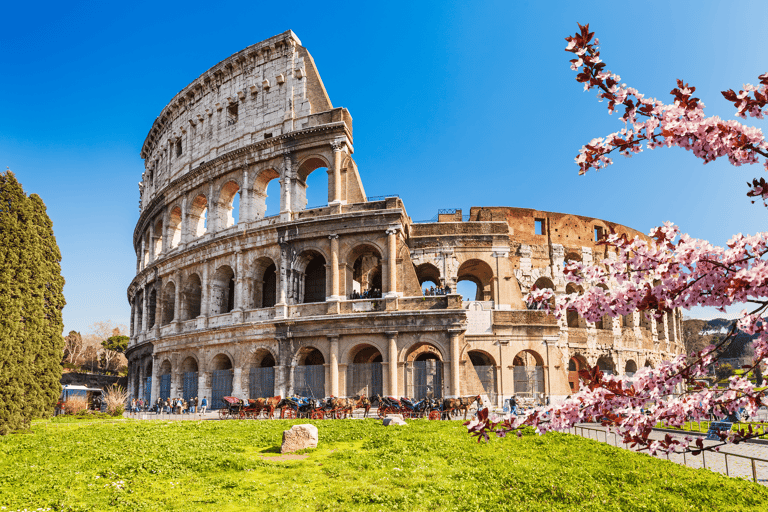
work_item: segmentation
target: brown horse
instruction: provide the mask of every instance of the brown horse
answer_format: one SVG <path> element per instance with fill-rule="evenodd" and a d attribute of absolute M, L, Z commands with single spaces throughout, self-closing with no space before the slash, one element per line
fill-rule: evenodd
<path fill-rule="evenodd" d="M 458 409 L 464 412 L 464 420 L 467 420 L 467 415 L 469 408 L 475 401 L 478 405 L 478 409 L 482 404 L 482 400 L 480 395 L 476 395 L 478 396 L 462 397 L 459 399 L 460 403 Z"/>
<path fill-rule="evenodd" d="M 355 402 L 354 409 L 358 409 L 360 408 L 364 409 L 364 418 L 367 418 L 369 412 L 371 408 L 372 403 L 371 399 L 364 395 L 359 395 L 354 398 Z"/>
<path fill-rule="evenodd" d="M 270 419 L 273 419 L 274 412 L 276 407 L 281 401 L 281 396 L 275 396 L 273 397 L 263 398 L 259 398 L 254 401 L 254 405 L 255 405 L 258 411 L 256 414 L 257 415 L 264 411 L 266 416 Z"/>
<path fill-rule="evenodd" d="M 356 406 L 356 400 L 353 398 L 331 398 L 331 407 L 335 414 L 337 419 L 346 418 L 351 415 L 353 411 Z"/>

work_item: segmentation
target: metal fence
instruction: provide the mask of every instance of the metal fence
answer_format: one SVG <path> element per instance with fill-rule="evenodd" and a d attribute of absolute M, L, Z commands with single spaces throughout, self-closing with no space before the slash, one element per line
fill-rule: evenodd
<path fill-rule="evenodd" d="M 183 387 L 182 398 L 189 402 L 194 398 L 198 396 L 198 372 L 185 372 L 183 375 Z"/>
<path fill-rule="evenodd" d="M 251 367 L 249 375 L 249 397 L 253 399 L 270 397 L 274 396 L 274 367 Z"/>
<path fill-rule="evenodd" d="M 522 394 L 529 395 L 533 397 L 537 397 L 544 392 L 544 368 L 541 366 L 516 366 L 513 368 L 514 384 L 514 388 L 515 394 Z"/>
<path fill-rule="evenodd" d="M 294 377 L 294 394 L 304 397 L 310 397 L 319 398 L 325 396 L 325 369 L 324 365 L 305 365 L 294 367 L 293 371 Z"/>
<path fill-rule="evenodd" d="M 383 394 L 383 377 L 382 364 L 378 362 L 376 363 L 363 363 L 349 364 L 347 367 L 347 396 L 365 395 L 369 397 Z"/>
<path fill-rule="evenodd" d="M 230 396 L 232 392 L 232 386 L 233 372 L 230 368 L 229 370 L 217 370 L 212 372 L 212 386 L 210 406 L 210 410 L 218 409 L 226 407 L 226 403 L 221 399 L 225 396 Z"/>
<path fill-rule="evenodd" d="M 170 394 L 171 374 L 160 375 L 160 381 L 159 392 L 158 397 L 162 399 L 166 399 L 170 398 Z"/>
<path fill-rule="evenodd" d="M 417 400 L 425 398 L 442 398 L 442 387 L 443 365 L 441 361 L 433 360 L 417 361 L 412 363 L 413 367 L 412 373 L 413 377 L 413 386 L 412 397 Z"/>
<path fill-rule="evenodd" d="M 491 403 L 496 403 L 496 366 L 474 366 L 474 368 Z"/>

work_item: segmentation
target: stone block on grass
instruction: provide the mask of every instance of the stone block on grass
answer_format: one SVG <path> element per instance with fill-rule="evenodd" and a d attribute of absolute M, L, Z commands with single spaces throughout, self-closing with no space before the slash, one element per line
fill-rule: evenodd
<path fill-rule="evenodd" d="M 400 415 L 395 415 L 391 416 L 387 416 L 383 421 L 383 425 L 386 426 L 393 426 L 391 425 L 404 426 L 408 424 L 401 418 L 403 417 L 397 417 Z"/>
<path fill-rule="evenodd" d="M 290 430 L 284 431 L 282 440 L 281 453 L 290 453 L 308 448 L 316 448 L 318 444 L 318 430 L 316 426 L 308 424 L 293 425 Z"/>

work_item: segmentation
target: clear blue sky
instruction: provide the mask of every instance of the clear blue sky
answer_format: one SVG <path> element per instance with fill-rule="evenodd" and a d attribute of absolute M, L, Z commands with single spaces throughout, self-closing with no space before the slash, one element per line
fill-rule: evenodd
<path fill-rule="evenodd" d="M 573 160 L 582 144 L 621 128 L 592 93 L 584 93 L 569 67 L 564 38 L 576 31 L 578 21 L 596 29 L 608 67 L 645 94 L 667 101 L 677 77 L 694 84 L 710 115 L 733 118 L 733 109 L 718 92 L 740 86 L 767 71 L 768 17 L 764 2 L 740 2 L 737 9 L 722 1 L 632 3 L 507 1 L 501 2 L 324 2 L 320 3 L 246 2 L 228 4 L 190 1 L 171 6 L 158 2 L 5 2 L 0 11 L 4 23 L 0 59 L 0 166 L 11 168 L 29 193 L 38 193 L 46 202 L 62 254 L 66 287 L 65 330 L 83 330 L 99 319 L 129 323 L 126 289 L 134 273 L 136 259 L 131 242 L 138 211 L 138 183 L 143 169 L 139 149 L 157 114 L 178 91 L 214 64 L 247 46 L 291 28 L 313 55 L 334 106 L 348 107 L 354 119 L 355 157 L 368 195 L 399 193 L 412 219 L 430 219 L 438 209 L 506 205 L 580 214 L 618 222 L 643 231 L 670 219 L 692 235 L 723 244 L 733 233 L 765 230 L 766 210 L 745 198 L 745 182 L 765 172 L 758 166 L 734 168 L 723 162 L 705 166 L 682 150 L 659 149 L 628 160 L 620 157 L 608 170 L 579 177 Z M 323 197 L 309 196 L 309 204 L 324 204 Z"/>

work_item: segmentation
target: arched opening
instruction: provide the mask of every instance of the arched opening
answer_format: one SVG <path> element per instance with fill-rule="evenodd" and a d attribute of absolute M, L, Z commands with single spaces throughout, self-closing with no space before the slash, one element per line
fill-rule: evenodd
<path fill-rule="evenodd" d="M 534 403 L 543 403 L 545 391 L 543 360 L 540 354 L 532 350 L 523 350 L 514 357 L 513 362 L 514 391 L 518 398 L 527 399 Z"/>
<path fill-rule="evenodd" d="M 265 398 L 274 396 L 274 373 L 275 361 L 274 357 L 270 351 L 264 348 L 260 348 L 254 354 L 249 374 L 249 395 L 251 399 L 261 398 Z"/>
<path fill-rule="evenodd" d="M 275 170 L 270 168 L 260 171 L 257 175 L 254 181 L 252 199 L 253 209 L 257 219 L 279 215 L 281 209 L 280 196 L 281 190 L 279 180 L 279 173 Z"/>
<path fill-rule="evenodd" d="M 144 242 L 144 246 L 142 256 L 141 258 L 142 262 L 142 269 L 145 268 L 149 264 L 150 246 L 151 243 L 149 229 L 145 233 L 143 238 Z"/>
<path fill-rule="evenodd" d="M 169 360 L 165 360 L 161 365 L 159 372 L 159 386 L 158 397 L 164 400 L 170 398 L 170 394 L 171 378 L 172 368 L 171 364 Z"/>
<path fill-rule="evenodd" d="M 458 271 L 457 287 L 458 293 L 462 294 L 463 300 L 492 301 L 494 296 L 494 290 L 492 289 L 493 271 L 489 264 L 479 259 L 472 259 L 463 263 L 460 267 Z M 468 295 L 472 290 L 464 287 L 463 282 L 472 282 L 475 286 L 475 296 Z"/>
<path fill-rule="evenodd" d="M 210 314 L 215 315 L 229 313 L 234 309 L 234 297 L 235 291 L 234 272 L 230 266 L 225 265 L 218 268 L 213 277 L 211 285 Z"/>
<path fill-rule="evenodd" d="M 583 356 L 579 355 L 576 355 L 570 358 L 568 368 L 568 376 L 569 386 L 572 393 L 578 392 L 580 388 L 580 384 L 579 371 L 588 369 L 588 366 Z"/>
<path fill-rule="evenodd" d="M 224 354 L 219 354 L 213 358 L 211 363 L 212 373 L 211 371 L 212 383 L 210 409 L 217 409 L 226 407 L 226 403 L 222 400 L 224 396 L 231 396 L 233 376 L 232 363 L 228 356 Z"/>
<path fill-rule="evenodd" d="M 418 400 L 425 398 L 443 398 L 443 364 L 440 352 L 434 345 L 427 343 L 420 343 L 411 347 L 406 358 L 406 382 L 408 395 Z"/>
<path fill-rule="evenodd" d="M 185 358 L 181 365 L 182 377 L 182 398 L 189 402 L 194 398 L 198 396 L 198 365 L 197 361 L 194 357 L 190 356 Z"/>
<path fill-rule="evenodd" d="M 383 370 L 382 365 L 383 359 L 382 355 L 378 349 L 371 345 L 364 344 L 358 346 L 353 349 L 351 359 L 353 362 L 347 365 L 347 395 L 351 396 L 364 395 L 369 397 L 383 394 Z"/>
<path fill-rule="evenodd" d="M 162 251 L 162 246 L 163 238 L 162 240 L 163 227 L 163 223 L 161 218 L 156 221 L 154 228 L 154 236 L 152 241 L 153 251 L 153 258 L 156 259 L 159 257 Z"/>
<path fill-rule="evenodd" d="M 202 237 L 207 231 L 208 225 L 207 221 L 208 213 L 207 198 L 203 195 L 198 195 L 192 202 L 190 209 L 189 217 L 190 231 L 194 237 Z"/>
<path fill-rule="evenodd" d="M 219 195 L 218 205 L 218 223 L 219 229 L 226 229 L 237 224 L 239 217 L 239 195 L 240 187 L 235 181 L 228 181 L 222 188 Z"/>
<path fill-rule="evenodd" d="M 293 198 L 293 210 L 295 211 L 325 206 L 333 200 L 332 191 L 328 187 L 329 180 L 327 164 L 324 160 L 318 157 L 313 157 L 303 162 L 297 172 L 297 178 L 295 182 Z"/>
<path fill-rule="evenodd" d="M 436 294 L 436 290 L 439 290 L 441 285 L 440 273 L 437 267 L 430 263 L 424 263 L 415 267 L 415 271 L 422 290 L 422 295 L 429 295 Z"/>
<path fill-rule="evenodd" d="M 631 377 L 637 372 L 637 365 L 634 361 L 630 359 L 625 364 L 625 370 L 624 372 L 626 376 Z"/>
<path fill-rule="evenodd" d="M 349 253 L 349 259 L 352 263 L 351 268 L 347 264 L 347 294 L 350 299 L 369 298 L 380 298 L 382 291 L 382 258 L 380 253 L 375 247 L 368 245 L 364 245 L 356 248 Z"/>
<path fill-rule="evenodd" d="M 303 279 L 303 297 L 300 297 L 300 303 L 309 303 L 324 302 L 326 298 L 326 266 L 325 258 L 317 252 L 311 251 L 302 256 L 302 259 L 307 262 L 305 267 Z"/>
<path fill-rule="evenodd" d="M 567 312 L 567 326 L 570 328 L 577 328 L 586 326 L 584 322 L 580 318 L 577 311 L 569 309 Z M 581 287 L 573 283 L 569 283 L 566 287 L 566 294 L 570 295 L 575 293 L 578 294 L 584 293 Z"/>
<path fill-rule="evenodd" d="M 148 328 L 152 329 L 155 325 L 156 319 L 156 314 L 157 296 L 156 291 L 153 287 L 150 291 L 148 297 L 148 310 L 147 312 Z"/>
<path fill-rule="evenodd" d="M 165 287 L 162 297 L 162 321 L 161 325 L 166 325 L 172 322 L 175 317 L 175 302 L 176 288 L 174 282 L 169 282 Z"/>
<path fill-rule="evenodd" d="M 600 371 L 607 375 L 613 375 L 615 372 L 615 366 L 610 356 L 605 356 L 605 355 L 598 358 L 597 365 Z"/>
<path fill-rule="evenodd" d="M 273 307 L 277 302 L 277 286 L 278 280 L 277 269 L 272 259 L 268 257 L 260 257 L 253 263 L 253 285 L 252 296 L 254 308 L 262 308 Z"/>
<path fill-rule="evenodd" d="M 191 274 L 186 281 L 183 296 L 183 320 L 188 320 L 196 318 L 201 314 L 201 303 L 202 287 L 200 277 L 196 274 Z"/>
<path fill-rule="evenodd" d="M 649 360 L 646 360 L 644 366 L 644 367 L 648 367 L 652 369 L 654 368 L 654 367 L 653 363 Z"/>
<path fill-rule="evenodd" d="M 468 352 L 469 359 L 473 367 L 482 386 L 484 392 L 492 403 L 496 403 L 497 396 L 496 392 L 497 386 L 497 381 L 496 366 L 494 358 L 485 352 L 474 350 Z"/>
<path fill-rule="evenodd" d="M 550 289 L 554 294 L 555 288 L 554 284 L 550 278 L 546 277 L 540 277 L 534 284 L 531 289 L 533 290 L 537 290 Z M 534 304 L 534 305 L 528 307 L 535 309 L 540 309 L 542 306 L 538 304 Z M 554 296 L 550 300 L 550 307 L 554 307 L 555 303 Z"/>
<path fill-rule="evenodd" d="M 609 315 L 604 315 L 601 319 L 596 322 L 595 326 L 599 329 L 607 330 L 612 331 L 613 329 L 613 317 Z M 596 286 L 606 292 L 610 291 L 607 286 L 601 283 Z"/>
<path fill-rule="evenodd" d="M 143 384 L 144 399 L 148 401 L 151 400 L 152 392 L 152 370 L 153 368 L 151 360 L 147 364 L 145 371 L 145 378 Z"/>
<path fill-rule="evenodd" d="M 168 230 L 169 244 L 171 249 L 178 247 L 181 241 L 182 228 L 181 230 L 182 222 L 182 213 L 180 207 L 176 206 L 172 210 L 169 216 L 169 223 Z"/>
<path fill-rule="evenodd" d="M 324 357 L 318 349 L 311 347 L 304 347 L 299 351 L 297 366 L 294 367 L 294 394 L 299 396 L 319 398 L 325 396 L 325 362 Z"/>

